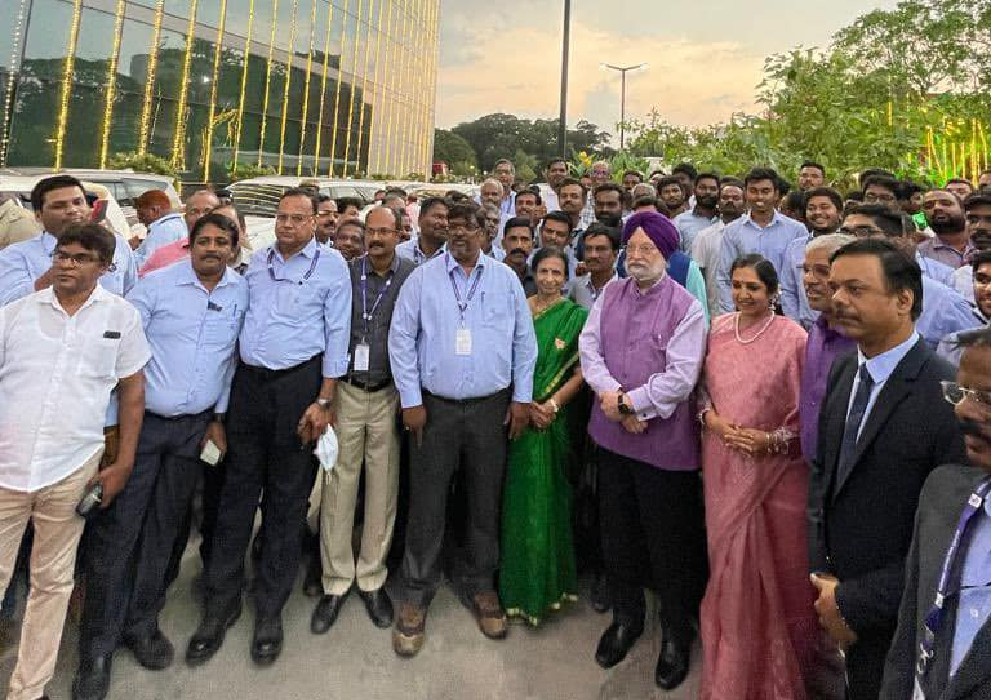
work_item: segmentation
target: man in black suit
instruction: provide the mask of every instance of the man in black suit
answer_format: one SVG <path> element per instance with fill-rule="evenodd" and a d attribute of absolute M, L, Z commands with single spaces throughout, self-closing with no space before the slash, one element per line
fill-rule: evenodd
<path fill-rule="evenodd" d="M 830 282 L 834 322 L 843 333 L 858 342 L 859 352 L 837 359 L 831 369 L 826 396 L 820 414 L 820 430 L 809 495 L 809 527 L 812 580 L 819 594 L 815 605 L 820 623 L 846 653 L 848 700 L 872 700 L 878 696 L 885 658 L 891 642 L 904 583 L 904 567 L 921 487 L 931 470 L 940 464 L 965 461 L 963 442 L 955 415 L 941 393 L 940 381 L 954 379 L 953 369 L 930 349 L 913 329 L 921 310 L 922 293 L 921 272 L 915 261 L 887 240 L 863 239 L 844 246 L 832 256 Z"/>
<path fill-rule="evenodd" d="M 926 700 L 987 700 L 990 696 L 990 495 L 986 495 L 980 507 L 972 496 L 991 479 L 990 438 L 990 328 L 982 328 L 959 334 L 959 344 L 963 349 L 956 383 L 944 385 L 945 397 L 954 404 L 972 467 L 948 464 L 935 470 L 928 479 L 921 494 L 906 572 L 906 585 L 899 613 L 899 624 L 886 662 L 881 699 L 912 698 L 916 679 Z M 947 556 L 954 545 L 956 554 L 951 565 L 942 614 L 929 649 L 932 655 L 922 665 L 920 660 L 929 651 L 920 644 L 925 641 L 925 621 L 932 610 Z M 963 514 L 974 512 L 963 527 L 958 533 Z"/>

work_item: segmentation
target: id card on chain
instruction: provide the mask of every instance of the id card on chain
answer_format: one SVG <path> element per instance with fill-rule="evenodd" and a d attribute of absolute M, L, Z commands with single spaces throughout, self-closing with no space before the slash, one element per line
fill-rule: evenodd
<path fill-rule="evenodd" d="M 366 342 L 360 342 L 355 346 L 354 359 L 354 370 L 360 372 L 365 372 L 369 370 L 370 348 L 369 344 Z"/>
<path fill-rule="evenodd" d="M 471 329 L 464 327 L 458 327 L 456 335 L 455 352 L 457 356 L 470 356 L 472 353 L 472 338 Z"/>

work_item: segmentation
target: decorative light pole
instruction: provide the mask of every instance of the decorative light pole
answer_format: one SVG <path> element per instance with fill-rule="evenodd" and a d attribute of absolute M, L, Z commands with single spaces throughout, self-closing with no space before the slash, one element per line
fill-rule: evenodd
<path fill-rule="evenodd" d="M 643 63 L 635 65 L 623 67 L 607 64 L 609 63 L 601 63 L 601 66 L 621 73 L 621 118 L 620 127 L 621 131 L 620 150 L 624 150 L 625 128 L 626 90 L 626 74 L 630 71 L 641 69 L 649 64 Z"/>

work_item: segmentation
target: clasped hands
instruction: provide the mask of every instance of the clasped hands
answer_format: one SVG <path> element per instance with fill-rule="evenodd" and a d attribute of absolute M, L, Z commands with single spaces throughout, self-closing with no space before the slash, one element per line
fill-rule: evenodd
<path fill-rule="evenodd" d="M 840 582 L 837 578 L 829 574 L 820 574 L 812 573 L 809 578 L 818 592 L 814 607 L 819 619 L 819 623 L 841 649 L 845 649 L 857 641 L 857 635 L 850 627 L 840 612 L 836 599 L 836 590 Z"/>
<path fill-rule="evenodd" d="M 705 412 L 704 423 L 706 428 L 720 437 L 726 446 L 749 457 L 756 457 L 766 455 L 773 446 L 773 442 L 765 431 L 742 427 L 719 416 L 714 409 L 710 409 Z"/>
<path fill-rule="evenodd" d="M 641 419 L 633 413 L 622 414 L 619 408 L 619 391 L 606 391 L 599 394 L 599 398 L 602 412 L 611 422 L 620 422 L 627 432 L 634 434 L 644 433 L 647 428 L 648 422 Z M 623 401 L 629 408 L 633 408 L 631 400 L 627 393 L 622 393 Z"/>

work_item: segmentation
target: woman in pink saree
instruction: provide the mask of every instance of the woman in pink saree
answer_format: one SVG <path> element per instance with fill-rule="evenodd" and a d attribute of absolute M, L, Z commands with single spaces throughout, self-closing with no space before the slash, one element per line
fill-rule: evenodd
<path fill-rule="evenodd" d="M 708 539 L 711 574 L 700 615 L 704 656 L 700 700 L 807 700 L 806 676 L 812 667 L 819 636 L 808 567 L 806 509 L 809 471 L 800 453 L 798 408 L 800 377 L 807 335 L 794 321 L 774 314 L 773 301 L 778 292 L 778 278 L 773 266 L 760 255 L 748 255 L 736 260 L 731 273 L 735 312 L 718 317 L 712 324 L 704 370 L 702 401 L 704 431 L 703 464 Z"/>

